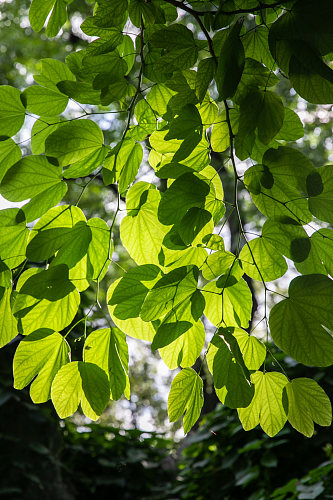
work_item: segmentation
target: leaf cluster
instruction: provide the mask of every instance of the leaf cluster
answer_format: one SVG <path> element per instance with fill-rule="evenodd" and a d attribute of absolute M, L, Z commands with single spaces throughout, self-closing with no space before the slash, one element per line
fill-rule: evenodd
<path fill-rule="evenodd" d="M 276 90 L 280 78 L 288 77 L 297 94 L 313 104 L 331 103 L 333 94 L 332 68 L 331 1 L 320 0 L 315 10 L 309 1 L 257 2 L 252 0 L 220 2 L 217 9 L 210 3 L 187 5 L 175 1 L 97 0 L 92 16 L 86 18 L 80 29 L 93 40 L 84 49 L 67 55 L 66 62 L 45 58 L 34 84 L 23 91 L 7 85 L 0 86 L 0 195 L 12 202 L 20 202 L 22 207 L 0 210 L 0 303 L 0 346 L 7 344 L 20 333 L 25 336 L 14 357 L 14 386 L 21 389 L 32 381 L 31 396 L 36 403 L 51 399 L 61 419 L 73 414 L 80 404 L 87 418 L 98 419 L 110 399 L 130 396 L 126 335 L 152 343 L 170 369 L 182 368 L 172 382 L 168 405 L 171 422 L 184 415 L 184 431 L 188 432 L 200 415 L 203 399 L 201 375 L 192 368 L 204 349 L 207 319 L 215 328 L 203 355 L 213 376 L 215 391 L 222 403 L 237 410 L 244 429 L 250 430 L 259 424 L 270 437 L 276 435 L 288 420 L 295 429 L 310 437 L 314 431 L 313 423 L 328 426 L 332 421 L 330 400 L 316 381 L 305 378 L 289 379 L 281 366 L 277 371 L 266 370 L 266 357 L 272 355 L 251 331 L 253 300 L 248 278 L 257 281 L 265 293 L 264 320 L 276 345 L 301 364 L 326 367 L 333 363 L 333 289 L 332 280 L 333 236 L 332 165 L 316 166 L 290 143 L 303 137 L 303 126 L 297 114 L 286 106 Z M 69 183 L 88 176 L 90 183 L 101 175 L 105 186 L 112 186 L 118 193 L 117 206 L 111 223 L 95 217 L 88 220 L 79 206 L 81 194 L 74 205 L 62 204 Z M 87 330 L 90 313 L 96 308 L 103 310 L 97 292 L 112 261 L 114 225 L 122 207 L 122 198 L 126 199 L 126 214 L 120 222 L 121 243 L 137 265 L 110 286 L 106 297 L 109 314 L 105 319 L 106 328 Z M 41 31 L 47 18 L 46 36 L 55 36 L 66 21 L 66 0 L 32 0 L 29 17 L 32 28 Z M 255 207 L 266 219 L 260 235 L 250 240 L 239 204 L 239 186 L 247 190 Z M 289 259 L 300 275 L 290 282 L 289 295 L 267 312 L 268 283 L 286 275 Z M 109 145 L 94 116 L 103 113 L 125 114 L 126 120 L 119 142 Z M 223 189 L 223 161 L 217 170 L 210 165 L 211 153 L 224 153 L 234 176 L 234 202 L 227 204 Z M 240 236 L 236 251 L 227 251 L 220 233 L 232 212 L 237 216 Z M 82 359 L 73 361 L 67 337 L 79 322 L 85 322 L 85 339 Z M 13 138 L 22 128 L 27 114 L 36 118 L 31 131 L 31 155 L 24 156 Z M 95 284 L 97 294 L 82 318 L 77 318 L 82 293 Z M 148 162 L 155 176 L 152 182 L 136 180 L 141 164 Z M 178 9 L 186 12 L 195 24 L 196 30 L 178 21 Z M 77 103 L 84 112 L 72 115 L 69 103 Z M 238 169 L 243 160 L 247 167 L 243 176 Z M 317 221 L 325 222 L 325 228 L 313 228 Z"/>

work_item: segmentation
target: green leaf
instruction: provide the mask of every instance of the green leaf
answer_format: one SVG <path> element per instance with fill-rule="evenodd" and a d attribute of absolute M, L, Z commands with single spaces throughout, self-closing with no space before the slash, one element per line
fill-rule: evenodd
<path fill-rule="evenodd" d="M 75 288 L 68 278 L 68 266 L 61 264 L 45 270 L 42 270 L 37 274 L 30 276 L 20 289 L 20 293 L 28 295 L 38 299 L 46 299 L 49 301 L 54 302 L 62 299 L 75 290 Z"/>
<path fill-rule="evenodd" d="M 66 95 L 62 94 L 56 88 L 57 92 L 52 90 L 44 87 L 36 86 L 31 86 L 24 90 L 21 97 L 25 100 L 27 110 L 34 114 L 41 116 L 52 116 L 61 114 L 66 108 L 68 103 L 68 98 Z"/>
<path fill-rule="evenodd" d="M 220 250 L 209 255 L 202 267 L 202 272 L 205 279 L 209 280 L 217 278 L 222 275 L 229 274 L 229 276 L 234 276 L 237 281 L 242 277 L 244 273 L 242 269 L 240 261 L 236 257 L 235 255 L 230 252 L 227 252 L 223 250 Z"/>
<path fill-rule="evenodd" d="M 13 364 L 14 384 L 14 388 L 18 389 L 22 389 L 33 380 L 30 389 L 30 394 L 31 398 L 34 403 L 41 403 L 45 402 L 51 398 L 51 385 L 56 374 L 61 367 L 70 361 L 69 356 L 70 349 L 68 343 L 60 334 L 49 329 L 39 329 L 22 339 L 15 353 Z"/>
<path fill-rule="evenodd" d="M 203 288 L 203 292 L 206 303 L 204 314 L 213 325 L 218 326 L 224 323 L 227 327 L 232 326 L 240 326 L 247 328 L 251 317 L 252 305 L 252 299 L 251 292 L 246 283 L 242 278 L 239 282 L 226 288 L 219 288 L 216 281 L 210 282 Z"/>
<path fill-rule="evenodd" d="M 6 264 L 0 260 L 0 287 L 9 288 L 11 287 L 12 283 L 12 274 L 10 270 Z"/>
<path fill-rule="evenodd" d="M 118 318 L 114 315 L 114 311 L 116 306 L 112 306 L 109 304 L 113 293 L 120 280 L 116 280 L 109 288 L 107 292 L 107 297 L 108 309 L 111 317 L 116 326 L 127 335 L 136 339 L 148 341 L 152 341 L 155 334 L 155 330 L 151 322 L 144 322 L 140 317 L 123 320 Z"/>
<path fill-rule="evenodd" d="M 215 390 L 218 397 L 222 403 L 231 408 L 247 407 L 250 403 L 254 394 L 254 388 L 250 382 L 250 376 L 246 368 L 237 343 L 231 333 L 225 336 L 224 333 L 228 334 L 227 329 L 221 329 L 218 335 L 214 335 L 207 349 L 207 362 L 209 370 L 213 376 Z M 230 342 L 232 337 L 234 343 Z"/>
<path fill-rule="evenodd" d="M 262 237 L 274 246 L 276 250 L 288 258 L 293 260 L 295 263 L 302 262 L 308 257 L 311 246 L 310 240 L 302 226 L 293 219 L 288 217 L 279 217 L 281 218 L 268 219 L 264 224 L 262 230 Z"/>
<path fill-rule="evenodd" d="M 192 295 L 197 289 L 197 270 L 195 266 L 186 267 L 184 266 L 171 271 L 156 282 L 152 288 L 148 293 L 145 299 L 139 316 L 145 321 L 152 321 L 160 318 L 173 309 L 179 304 L 189 300 Z"/>
<path fill-rule="evenodd" d="M 44 116 L 38 119 L 34 124 L 31 131 L 31 150 L 33 155 L 37 155 L 45 153 L 45 142 L 47 137 L 58 128 L 60 122 L 60 118 L 55 116 L 49 117 Z"/>
<path fill-rule="evenodd" d="M 10 139 L 0 141 L 0 183 L 10 167 L 20 160 L 22 154 L 19 147 L 13 140 L 9 138 Z"/>
<path fill-rule="evenodd" d="M 65 418 L 74 414 L 80 403 L 83 411 L 84 415 L 92 420 L 97 420 L 104 410 L 110 398 L 110 390 L 108 378 L 105 372 L 99 367 L 92 363 L 85 363 L 81 361 L 76 361 L 67 364 L 59 370 L 52 383 L 51 394 L 52 401 L 57 412 L 60 418 Z"/>
<path fill-rule="evenodd" d="M 298 115 L 293 111 L 289 108 L 285 108 L 284 120 L 281 128 L 275 137 L 276 140 L 295 141 L 303 137 L 304 135 L 304 130 L 303 125 Z"/>
<path fill-rule="evenodd" d="M 327 366 L 333 363 L 333 339 L 328 330 L 333 330 L 333 314 L 331 306 L 333 298 L 333 281 L 326 276 L 313 274 L 315 275 L 300 276 L 291 281 L 289 288 L 289 298 L 283 300 L 274 306 L 270 314 L 270 324 L 271 334 L 276 345 L 299 362 L 308 365 Z"/>
<path fill-rule="evenodd" d="M 179 224 L 179 230 L 183 240 L 186 245 L 191 244 L 195 238 L 211 219 L 211 213 L 204 209 L 196 207 L 192 207 L 185 215 L 181 220 Z"/>
<path fill-rule="evenodd" d="M 198 97 L 200 104 L 205 97 L 206 93 L 211 82 L 214 77 L 215 72 L 216 68 L 216 64 L 213 58 L 212 57 L 203 59 L 199 62 L 196 79 L 196 93 Z"/>
<path fill-rule="evenodd" d="M 325 165 L 325 166 L 317 168 L 315 172 L 316 178 L 314 176 L 307 178 L 307 184 L 309 196 L 309 209 L 318 219 L 328 222 L 333 223 L 333 218 L 332 214 L 333 206 L 333 165 Z"/>
<path fill-rule="evenodd" d="M 313 50 L 311 46 L 302 42 L 294 41 L 292 43 L 292 53 L 289 64 L 289 77 L 291 83 L 299 95 L 311 103 L 322 104 L 327 104 L 333 101 L 333 71 L 318 55 L 317 51 Z"/>
<path fill-rule="evenodd" d="M 187 173 L 176 179 L 163 195 L 158 208 L 158 217 L 161 223 L 167 225 L 174 224 L 180 221 L 186 214 L 189 209 L 194 207 L 203 208 L 205 203 L 205 199 L 209 192 L 209 188 L 208 184 L 191 173 Z"/>
<path fill-rule="evenodd" d="M 255 238 L 244 245 L 240 253 L 239 258 L 241 261 L 244 272 L 250 277 L 259 281 L 272 281 L 284 275 L 288 268 L 287 264 L 282 255 L 277 252 L 273 244 L 272 244 L 264 238 L 260 237 L 261 238 Z"/>
<path fill-rule="evenodd" d="M 0 210 L 0 257 L 9 268 L 12 269 L 16 267 L 25 260 L 27 241 L 29 234 L 29 230 L 26 226 L 26 221 L 24 212 L 20 209 L 14 208 Z"/>
<path fill-rule="evenodd" d="M 128 349 L 125 335 L 115 327 L 110 329 L 102 329 L 91 332 L 85 342 L 84 349 L 84 361 L 93 363 L 100 367 L 108 376 L 110 384 L 110 397 L 114 400 L 118 400 L 125 390 L 126 397 L 129 398 L 128 360 Z"/>
<path fill-rule="evenodd" d="M 11 201 L 22 201 L 35 196 L 41 193 L 51 187 L 61 183 L 62 176 L 61 169 L 49 163 L 45 156 L 37 156 L 31 155 L 23 158 L 13 166 L 10 169 L 4 177 L 1 183 L 0 192 L 2 196 Z"/>
<path fill-rule="evenodd" d="M 17 326 L 17 322 L 12 312 L 11 301 L 11 288 L 4 288 L 0 287 L 0 348 L 7 344 L 16 337 L 18 333 Z"/>
<path fill-rule="evenodd" d="M 159 354 L 166 365 L 172 370 L 180 366 L 184 368 L 193 366 L 200 354 L 204 346 L 205 338 L 205 331 L 202 322 L 198 321 L 184 333 L 169 344 L 159 349 Z"/>
<path fill-rule="evenodd" d="M 288 420 L 295 429 L 307 437 L 311 437 L 314 432 L 314 422 L 322 426 L 330 426 L 332 421 L 332 407 L 329 399 L 324 390 L 313 380 L 306 378 L 297 378 L 288 383 L 285 387 L 287 399 L 285 406 Z"/>
<path fill-rule="evenodd" d="M 54 5 L 56 0 L 32 0 L 29 12 L 29 19 L 32 29 L 37 32 L 42 29 L 49 14 Z"/>
<path fill-rule="evenodd" d="M 65 166 L 86 158 L 92 153 L 103 147 L 103 133 L 97 124 L 91 120 L 79 120 L 63 124 L 46 138 L 46 155 L 57 159 L 60 166 Z"/>
<path fill-rule="evenodd" d="M 149 291 L 149 283 L 146 287 L 142 282 L 151 282 L 152 280 L 151 286 L 153 285 L 161 270 L 156 266 L 151 264 L 147 265 L 138 266 L 131 268 L 119 282 L 113 292 L 109 302 L 108 300 L 109 305 L 117 305 L 114 311 L 115 316 L 123 320 L 138 317 L 147 294 Z"/>
<path fill-rule="evenodd" d="M 61 331 L 72 322 L 77 312 L 80 302 L 80 296 L 77 290 L 73 291 L 57 301 L 50 301 L 46 299 L 38 299 L 26 294 L 20 293 L 17 295 L 13 309 L 14 315 L 19 321 L 20 332 L 26 335 L 40 328 L 48 328 L 57 331 Z M 34 275 L 42 272 L 42 269 L 34 268 L 30 268 L 22 274 L 17 284 L 17 289 L 18 293 L 28 279 Z"/>
<path fill-rule="evenodd" d="M 203 382 L 197 373 L 191 368 L 185 368 L 172 380 L 171 388 L 168 399 L 168 411 L 170 422 L 173 422 L 177 420 L 185 413 L 183 425 L 185 433 L 188 433 L 199 417 L 203 403 Z"/>
<path fill-rule="evenodd" d="M 27 256 L 30 260 L 37 261 L 41 261 L 46 260 L 53 256 L 64 245 L 69 245 L 73 236 L 73 228 L 79 236 L 81 231 L 88 233 L 85 223 L 86 219 L 82 211 L 78 207 L 67 205 L 63 205 L 51 209 L 36 223 L 32 232 L 27 251 Z M 76 251 L 81 257 L 86 253 L 87 245 L 81 254 L 82 241 Z"/>
<path fill-rule="evenodd" d="M 192 67 L 196 62 L 198 54 L 198 50 L 191 31 L 183 25 L 179 24 L 172 24 L 172 25 L 157 31 L 149 38 L 154 47 L 166 49 L 167 53 L 161 56 L 155 65 L 156 71 L 163 71 L 166 67 L 170 71 L 175 71 L 178 69 L 186 69 Z"/>
<path fill-rule="evenodd" d="M 245 62 L 245 57 L 244 48 L 239 36 L 243 21 L 237 21 L 230 30 L 230 31 L 221 49 L 219 56 L 218 64 L 215 77 L 218 93 L 219 91 L 219 99 L 222 100 L 232 97 L 236 90 L 239 82 L 241 78 Z"/>
<path fill-rule="evenodd" d="M 274 372 L 270 373 L 264 373 L 257 371 L 251 375 L 251 380 L 255 387 L 255 393 L 251 403 L 247 408 L 243 408 L 238 410 L 239 417 L 245 430 L 250 430 L 254 428 L 259 424 L 266 434 L 273 438 L 283 427 L 287 419 L 282 402 L 283 390 L 289 380 L 283 374 Z"/>
<path fill-rule="evenodd" d="M 114 156 L 112 156 L 113 162 L 107 167 L 111 170 L 116 170 L 116 180 L 119 180 L 119 190 L 121 194 L 124 193 L 129 186 L 134 180 L 138 172 L 142 160 L 143 154 L 142 146 L 132 140 L 125 140 L 121 145 L 119 152 L 116 152 Z"/>
<path fill-rule="evenodd" d="M 101 105 L 101 90 L 96 90 L 92 87 L 92 83 L 83 81 L 75 82 L 71 80 L 65 80 L 58 83 L 57 86 L 58 90 L 69 97 L 82 104 L 90 104 Z"/>
<path fill-rule="evenodd" d="M 244 362 L 246 366 L 249 370 L 258 370 L 263 363 L 266 357 L 266 349 L 265 345 L 254 336 L 249 334 L 243 330 L 239 328 L 234 328 L 233 334 L 236 339 L 238 343 L 243 356 Z"/>
<path fill-rule="evenodd" d="M 275 69 L 276 64 L 270 52 L 268 44 L 269 27 L 260 25 L 253 29 L 248 31 L 242 38 L 242 42 L 244 46 L 245 52 L 246 57 L 254 59 L 264 64 L 268 68 Z"/>
<path fill-rule="evenodd" d="M 98 0 L 97 8 L 94 13 L 95 24 L 100 27 L 104 27 L 109 28 L 123 24 L 127 16 L 128 0 L 113 0 L 111 4 L 108 0 Z"/>
<path fill-rule="evenodd" d="M 42 86 L 59 93 L 58 91 L 57 84 L 58 83 L 64 80 L 68 80 L 75 81 L 75 77 L 68 67 L 62 62 L 58 60 L 49 58 L 45 58 L 40 60 L 41 65 L 40 74 L 34 75 L 34 79 L 36 83 Z"/>
<path fill-rule="evenodd" d="M 254 202 L 260 211 L 268 217 L 290 217 L 303 224 L 309 222 L 312 218 L 311 214 L 308 208 L 308 201 L 298 190 L 289 183 L 289 176 L 283 174 L 282 164 L 280 171 L 275 170 L 273 171 L 265 165 L 254 165 L 245 172 L 244 182 L 251 195 Z"/>
<path fill-rule="evenodd" d="M 284 117 L 284 107 L 281 98 L 274 93 L 270 91 L 256 89 L 251 91 L 247 95 L 242 101 L 240 107 L 240 116 L 238 136 L 237 140 L 241 141 L 245 136 L 257 128 L 259 140 L 267 146 L 277 134 L 283 125 Z M 251 151 L 249 151 L 250 156 Z"/>
<path fill-rule="evenodd" d="M 93 172 L 102 165 L 103 162 L 108 151 L 106 147 L 102 147 L 102 148 L 92 152 L 89 156 L 84 158 L 84 159 L 74 163 L 64 171 L 63 176 L 66 179 L 82 177 L 87 176 Z"/>
<path fill-rule="evenodd" d="M 316 273 L 328 275 L 326 274 L 333 275 L 333 231 L 329 229 L 322 229 L 312 234 L 309 240 L 310 246 L 310 250 L 307 255 L 307 258 L 296 264 L 297 270 L 303 274 L 309 274 Z"/>
<path fill-rule="evenodd" d="M 159 263 L 158 256 L 161 249 L 163 240 L 170 227 L 163 224 L 158 220 L 157 213 L 161 195 L 159 191 L 152 189 L 147 190 L 146 199 L 138 209 L 136 204 L 131 202 L 130 193 L 135 191 L 144 183 L 140 182 L 134 185 L 128 192 L 126 206 L 128 215 L 122 220 L 120 228 L 120 234 L 123 245 L 137 264 L 147 264 L 152 263 L 158 265 Z M 143 187 L 147 189 L 148 186 L 145 184 Z"/>
<path fill-rule="evenodd" d="M 55 37 L 58 33 L 62 26 L 66 23 L 67 19 L 67 15 L 66 6 L 68 0 L 56 0 L 50 17 L 47 24 L 46 33 L 47 37 Z"/>
<path fill-rule="evenodd" d="M 173 139 L 186 139 L 193 131 L 198 133 L 201 136 L 203 130 L 202 125 L 200 114 L 197 108 L 192 104 L 186 104 L 180 111 L 178 116 L 171 121 L 169 126 L 169 130 L 165 138 L 166 141 Z"/>
<path fill-rule="evenodd" d="M 1 85 L 0 88 L 0 135 L 10 137 L 16 134 L 21 128 L 25 119 L 25 108 L 21 100 L 21 92 L 17 89 L 13 87 L 5 85 Z"/>

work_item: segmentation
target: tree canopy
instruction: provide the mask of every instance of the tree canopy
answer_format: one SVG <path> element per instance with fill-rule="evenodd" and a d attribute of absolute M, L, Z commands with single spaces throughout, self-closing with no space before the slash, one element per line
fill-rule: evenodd
<path fill-rule="evenodd" d="M 19 390 L 29 384 L 32 401 L 39 404 L 51 398 L 58 415 L 65 419 L 81 407 L 84 415 L 96 421 L 110 400 L 130 396 L 126 335 L 149 342 L 170 369 L 182 368 L 173 379 L 168 400 L 169 419 L 174 422 L 184 415 L 184 432 L 188 432 L 198 419 L 203 403 L 202 365 L 207 362 L 219 400 L 237 411 L 245 431 L 260 425 L 270 437 L 278 433 L 287 422 L 309 438 L 314 433 L 314 424 L 330 426 L 332 415 L 330 400 L 315 380 L 304 378 L 289 379 L 284 367 L 276 361 L 276 371 L 266 370 L 266 358 L 275 356 L 255 334 L 253 323 L 253 281 L 262 289 L 263 321 L 276 346 L 300 364 L 323 367 L 333 364 L 333 166 L 317 166 L 294 145 L 304 134 L 301 120 L 279 90 L 287 80 L 298 96 L 312 104 L 329 104 L 333 101 L 332 30 L 333 5 L 330 0 L 317 0 L 315 9 L 309 0 L 270 1 L 242 0 L 179 2 L 175 0 L 97 0 L 80 27 L 89 40 L 84 49 L 71 52 L 64 61 L 45 57 L 33 84 L 22 90 L 9 85 L 0 85 L 0 195 L 19 206 L 0 210 L 0 347 L 22 334 L 13 362 L 14 386 Z M 109 314 L 104 319 L 105 328 L 90 328 L 90 315 L 96 307 L 103 312 L 98 289 L 113 260 L 113 234 L 119 220 L 121 243 L 136 264 L 110 285 L 106 298 Z M 59 38 L 72 0 L 32 0 L 29 15 L 32 29 Z M 88 219 L 80 206 L 83 191 L 102 177 L 104 185 L 117 194 L 117 205 L 111 222 L 98 217 Z M 72 358 L 69 339 L 77 323 L 84 323 L 84 343 L 81 359 Z M 122 128 L 119 141 L 111 143 L 97 118 L 114 115 Z M 28 116 L 35 118 L 31 131 L 31 154 L 24 155 L 16 138 Z M 246 228 L 241 198 L 248 199 L 262 229 L 255 237 Z M 220 236 L 224 226 L 234 216 L 240 233 L 234 249 Z M 287 274 L 289 265 L 300 274 L 290 281 L 287 296 L 267 285 Z M 82 191 L 73 204 L 63 203 L 68 188 L 76 179 L 83 179 Z M 205 345 L 207 323 L 215 329 Z M 149 181 L 140 174 L 150 166 Z M 90 298 L 82 307 L 82 296 Z M 199 357 L 199 369 L 192 369 Z"/>

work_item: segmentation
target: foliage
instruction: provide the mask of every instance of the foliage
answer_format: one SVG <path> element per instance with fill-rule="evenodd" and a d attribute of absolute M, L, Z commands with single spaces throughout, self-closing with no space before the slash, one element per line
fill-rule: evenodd
<path fill-rule="evenodd" d="M 13 346 L 7 346 L 0 354 L 1 363 L 0 394 L 0 435 L 1 439 L 0 464 L 0 497 L 15 499 L 28 499 L 73 500 L 77 498 L 88 499 L 95 495 L 102 499 L 112 496 L 126 499 L 141 498 L 161 498 L 174 475 L 173 460 L 169 456 L 173 443 L 161 435 L 139 431 L 135 429 L 124 431 L 100 424 L 89 424 L 84 427 L 80 427 L 69 421 L 64 422 L 60 421 L 50 402 L 36 406 L 29 401 L 29 393 L 27 389 L 18 392 L 13 389 L 10 373 L 10 359 L 8 350 L 13 351 Z"/>
<path fill-rule="evenodd" d="M 217 396 L 226 405 L 237 410 L 244 429 L 251 430 L 259 424 L 270 437 L 278 433 L 287 421 L 309 438 L 314 432 L 313 422 L 327 427 L 331 422 L 331 402 L 317 382 L 303 377 L 289 380 L 280 363 L 277 371 L 266 370 L 266 357 L 274 356 L 252 333 L 252 293 L 249 284 L 254 279 L 264 291 L 264 320 L 276 345 L 298 362 L 312 366 L 330 366 L 333 360 L 332 271 L 332 166 L 316 166 L 290 143 L 303 137 L 303 124 L 278 93 L 280 80 L 288 77 L 297 94 L 313 104 L 331 103 L 333 92 L 332 70 L 331 1 L 319 0 L 314 10 L 310 1 L 257 2 L 252 0 L 217 2 L 217 9 L 209 2 L 193 2 L 189 5 L 175 1 L 99 0 L 80 28 L 89 37 L 96 37 L 83 50 L 70 52 L 65 62 L 45 57 L 33 85 L 22 91 L 6 84 L 0 87 L 0 195 L 21 206 L 0 211 L 1 302 L 0 346 L 7 344 L 20 333 L 25 336 L 14 357 L 15 388 L 22 388 L 37 376 L 30 388 L 33 401 L 42 402 L 51 399 L 59 415 L 65 419 L 81 405 L 84 415 L 97 420 L 111 398 L 129 397 L 127 336 L 151 342 L 169 368 L 183 367 L 172 383 L 169 398 L 169 415 L 172 422 L 185 413 L 184 426 L 186 433 L 198 419 L 203 402 L 201 377 L 191 367 L 204 349 L 206 317 L 216 328 L 205 351 L 208 367 L 212 373 Z M 90 316 L 96 308 L 104 315 L 98 288 L 113 259 L 113 234 L 117 217 L 121 215 L 126 199 L 126 216 L 120 221 L 121 242 L 136 264 L 110 286 L 106 299 L 110 316 L 105 316 L 110 328 L 90 328 Z M 86 187 L 98 180 L 102 174 L 104 185 L 117 192 L 117 205 L 110 224 L 95 215 L 89 219 L 79 206 Z M 46 36 L 55 37 L 67 19 L 67 8 L 72 2 L 32 0 L 29 16 L 32 29 L 41 31 L 47 19 Z M 247 190 L 256 208 L 266 217 L 261 234 L 249 240 L 238 195 L 239 186 Z M 266 284 L 284 276 L 288 268 L 286 258 L 292 261 L 300 275 L 291 281 L 288 294 L 268 312 L 268 298 L 277 295 Z M 125 117 L 121 139 L 111 144 L 94 118 L 111 113 Z M 220 232 L 233 213 L 237 216 L 240 237 L 236 249 L 226 251 Z M 36 118 L 31 131 L 31 155 L 24 156 L 12 137 L 20 131 L 27 115 Z M 85 342 L 81 359 L 72 359 L 70 346 L 73 329 L 82 322 Z M 62 204 L 68 187 L 82 177 L 87 179 L 74 204 Z M 153 182 L 135 181 L 141 165 L 145 166 L 149 151 L 149 165 L 154 171 Z M 232 201 L 221 185 L 230 170 L 233 174 Z M 82 308 L 79 303 L 91 286 L 96 296 Z M 176 16 L 182 12 L 190 15 L 193 31 Z M 214 153 L 223 153 L 219 167 L 209 165 Z M 81 112 L 72 111 L 75 102 Z"/>
<path fill-rule="evenodd" d="M 178 473 L 172 488 L 168 490 L 166 498 L 193 499 L 200 499 L 208 497 L 226 500 L 246 498 L 250 500 L 330 498 L 332 494 L 333 464 L 331 428 L 318 428 L 315 439 L 307 440 L 302 436 L 292 431 L 291 427 L 287 426 L 271 439 L 258 428 L 251 431 L 245 435 L 234 412 L 224 406 L 218 406 L 214 412 L 204 416 L 196 433 L 190 434 L 184 441 L 182 455 L 177 464 Z M 318 371 L 301 365 L 289 365 L 290 376 L 301 378 L 307 376 L 315 376 L 323 385 L 328 394 L 332 396 L 333 387 L 332 368 Z M 278 354 L 279 361 L 284 359 Z"/>

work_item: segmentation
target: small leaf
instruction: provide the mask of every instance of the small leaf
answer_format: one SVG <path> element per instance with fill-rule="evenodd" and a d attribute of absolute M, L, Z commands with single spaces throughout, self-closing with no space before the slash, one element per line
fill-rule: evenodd
<path fill-rule="evenodd" d="M 215 77 L 220 100 L 224 100 L 233 96 L 237 88 L 239 82 L 241 78 L 245 62 L 245 55 L 243 45 L 239 36 L 242 25 L 242 21 L 237 21 L 231 29 L 223 45 L 219 55 L 219 59 Z"/>
<path fill-rule="evenodd" d="M 110 383 L 111 399 L 118 400 L 129 385 L 128 372 L 128 349 L 125 335 L 115 327 L 110 329 L 102 329 L 91 332 L 86 341 L 84 347 L 84 361 L 93 363 L 100 367 L 108 375 Z"/>
<path fill-rule="evenodd" d="M 171 388 L 168 399 L 168 411 L 170 422 L 173 422 L 177 420 L 185 413 L 183 426 L 184 426 L 184 432 L 188 433 L 199 417 L 203 403 L 203 382 L 197 373 L 191 368 L 185 368 L 172 380 Z"/>
<path fill-rule="evenodd" d="M 45 402 L 51 398 L 51 386 L 54 378 L 60 367 L 69 362 L 69 346 L 64 338 L 58 333 L 48 329 L 39 329 L 22 339 L 16 351 L 13 362 L 14 388 L 18 389 L 22 389 L 33 380 L 30 389 L 31 400 L 35 403 L 40 403 Z"/>

